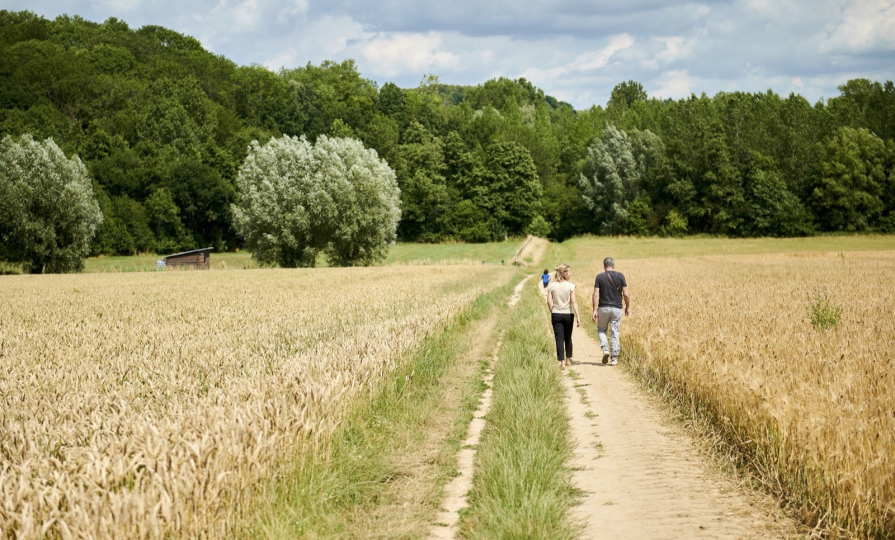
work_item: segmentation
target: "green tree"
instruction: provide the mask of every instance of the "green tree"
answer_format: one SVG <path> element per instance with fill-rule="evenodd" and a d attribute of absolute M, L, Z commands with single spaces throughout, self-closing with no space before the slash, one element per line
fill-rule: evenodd
<path fill-rule="evenodd" d="M 83 260 L 89 252 L 91 240 L 103 219 L 86 169 L 78 157 L 68 159 L 51 138 L 42 142 L 36 141 L 28 134 L 17 139 L 7 136 L 0 141 L 0 241 L 0 258 L 13 263 L 22 263 L 24 271 L 32 273 L 77 271 L 83 268 Z"/>
<path fill-rule="evenodd" d="M 401 89 L 394 83 L 389 82 L 382 86 L 379 92 L 377 103 L 379 111 L 384 115 L 400 120 L 405 112 L 407 105 L 404 90 Z"/>
<path fill-rule="evenodd" d="M 653 209 L 649 198 L 646 194 L 642 194 L 631 202 L 628 208 L 628 233 L 637 236 L 649 236 L 654 228 L 653 221 Z"/>
<path fill-rule="evenodd" d="M 877 225 L 884 209 L 882 198 L 888 182 L 887 167 L 890 158 L 885 143 L 866 129 L 857 129 L 841 127 L 824 147 L 824 157 L 821 166 L 822 176 L 812 195 L 818 218 L 825 230 L 840 231 L 865 231 Z"/>
<path fill-rule="evenodd" d="M 177 159 L 170 159 L 168 167 L 159 173 L 163 177 L 159 184 L 171 192 L 174 201 L 178 208 L 184 225 L 191 231 L 196 243 L 202 242 L 214 246 L 216 250 L 223 251 L 227 249 L 228 242 L 233 240 L 230 236 L 230 216 L 227 210 L 236 199 L 236 189 L 233 181 L 220 175 L 221 165 L 216 167 L 211 164 L 188 157 Z"/>
<path fill-rule="evenodd" d="M 384 258 L 390 245 L 394 242 L 399 216 L 399 192 L 393 171 L 359 140 L 322 137 L 314 145 L 305 138 L 284 137 L 273 139 L 263 146 L 254 141 L 238 176 L 240 203 L 232 207 L 235 227 L 255 259 L 264 264 L 278 264 L 283 267 L 314 266 L 318 253 L 325 252 L 331 264 L 345 266 L 367 265 Z"/>
<path fill-rule="evenodd" d="M 307 120 L 301 108 L 297 106 L 297 98 L 298 86 L 289 84 L 288 80 L 259 65 L 237 67 L 233 72 L 232 87 L 229 91 L 229 97 L 238 115 L 254 124 L 279 134 L 299 135 Z"/>
<path fill-rule="evenodd" d="M 155 249 L 159 252 L 171 252 L 194 247 L 193 241 L 187 234 L 180 217 L 180 211 L 174 201 L 172 194 L 168 189 L 162 187 L 154 190 L 145 202 L 145 207 L 149 224 L 155 237 Z"/>
<path fill-rule="evenodd" d="M 679 237 L 685 235 L 688 231 L 688 225 L 686 217 L 681 214 L 675 209 L 671 209 L 666 216 L 659 232 L 660 236 L 667 237 Z"/>
<path fill-rule="evenodd" d="M 628 234 L 628 209 L 632 201 L 639 195 L 641 176 L 628 135 L 624 132 L 610 126 L 603 133 L 602 137 L 590 147 L 579 177 L 579 184 L 585 206 L 592 212 L 600 234 Z"/>
<path fill-rule="evenodd" d="M 550 234 L 552 230 L 550 223 L 542 216 L 538 213 L 525 229 L 525 234 L 543 238 L 547 238 Z"/>
<path fill-rule="evenodd" d="M 616 85 L 611 92 L 608 107 L 613 108 L 627 109 L 633 105 L 636 101 L 646 101 L 648 97 L 641 83 L 632 80 L 631 81 L 623 82 Z"/>
<path fill-rule="evenodd" d="M 129 255 L 153 252 L 157 249 L 155 238 L 150 227 L 149 220 L 143 204 L 126 195 L 111 198 L 113 213 L 117 223 L 123 230 L 126 235 L 122 240 L 132 246 L 131 251 L 122 253 Z"/>
<path fill-rule="evenodd" d="M 351 139 L 328 138 L 324 136 L 317 140 L 314 151 L 323 185 L 330 195 L 335 211 L 335 218 L 329 224 L 328 237 L 324 251 L 330 264 L 336 266 L 367 266 L 384 259 L 396 239 L 397 226 L 401 215 L 400 206 L 400 193 L 394 171 L 370 149 L 365 148 L 359 140 Z"/>
<path fill-rule="evenodd" d="M 842 95 L 830 100 L 830 108 L 833 114 L 837 116 L 839 124 L 857 128 L 866 128 L 883 140 L 895 139 L 895 85 L 891 80 L 884 83 L 876 82 L 865 79 L 853 79 L 839 87 Z"/>
<path fill-rule="evenodd" d="M 687 219 L 688 225 L 693 232 L 706 232 L 714 234 L 742 234 L 740 228 L 744 211 L 744 198 L 742 182 L 742 173 L 737 167 L 728 147 L 727 134 L 716 104 L 704 95 L 666 104 L 661 120 L 658 133 L 665 144 L 670 178 L 665 190 L 675 206 Z"/>
<path fill-rule="evenodd" d="M 319 169 L 312 144 L 305 138 L 284 137 L 272 139 L 262 147 L 256 140 L 251 143 L 248 155 L 239 172 L 237 179 L 239 202 L 231 207 L 237 232 L 244 240 L 245 246 L 259 263 L 267 265 L 277 264 L 283 267 L 314 267 L 319 252 L 324 248 L 329 237 L 329 224 L 337 217 L 331 195 L 323 184 L 324 180 L 318 173 Z"/>
<path fill-rule="evenodd" d="M 474 173 L 474 185 L 469 190 L 476 205 L 485 210 L 493 217 L 492 240 L 502 240 L 503 235 L 521 233 L 541 210 L 542 189 L 534 163 L 528 150 L 517 143 L 507 142 L 496 142 L 487 149 L 482 165 L 478 167 Z"/>
<path fill-rule="evenodd" d="M 524 78 L 513 80 L 503 77 L 492 79 L 478 86 L 467 89 L 465 100 L 472 108 L 477 110 L 489 107 L 499 110 L 503 110 L 509 100 L 519 105 L 539 105 L 546 102 L 543 91 L 537 88 Z"/>
<path fill-rule="evenodd" d="M 744 221 L 744 233 L 753 236 L 771 236 L 784 237 L 809 235 L 813 232 L 810 214 L 796 196 L 790 192 L 782 178 L 778 173 L 771 159 L 756 152 L 751 161 L 751 165 L 745 177 L 745 197 L 747 212 Z"/>
<path fill-rule="evenodd" d="M 487 212 L 468 199 L 460 200 L 452 209 L 449 222 L 451 235 L 459 241 L 474 243 L 483 243 L 491 239 L 491 234 L 493 218 L 489 216 Z"/>
<path fill-rule="evenodd" d="M 446 168 L 441 141 L 433 137 L 426 128 L 417 122 L 412 122 L 404 134 L 404 141 L 397 149 L 392 163 L 401 192 L 401 209 L 402 218 L 398 228 L 399 237 L 405 240 L 426 241 L 431 242 L 441 240 L 447 232 L 446 221 L 450 208 L 450 197 L 444 174 Z"/>
<path fill-rule="evenodd" d="M 281 75 L 292 84 L 295 92 L 294 103 L 302 112 L 304 123 L 301 132 L 313 140 L 320 135 L 329 133 L 329 129 L 338 118 L 358 133 L 362 132 L 365 125 L 376 114 L 377 91 L 375 83 L 361 76 L 354 61 L 349 59 L 339 63 L 326 61 L 317 66 L 310 64 L 302 68 L 284 71 Z"/>

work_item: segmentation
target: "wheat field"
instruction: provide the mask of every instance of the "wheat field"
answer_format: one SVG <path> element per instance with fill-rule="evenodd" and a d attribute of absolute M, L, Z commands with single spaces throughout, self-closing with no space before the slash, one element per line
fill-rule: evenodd
<path fill-rule="evenodd" d="M 895 251 L 848 253 L 804 253 L 617 260 L 617 269 L 625 274 L 633 297 L 632 315 L 622 323 L 623 349 L 621 359 L 646 383 L 660 390 L 696 416 L 707 416 L 751 476 L 784 501 L 794 514 L 823 535 L 889 539 L 895 529 L 895 317 Z M 590 253 L 581 245 L 575 258 L 594 262 L 575 269 L 581 304 L 589 307 L 594 275 L 602 270 L 602 257 L 613 254 L 603 247 Z M 841 312 L 836 327 L 825 330 L 811 322 L 815 299 L 824 297 Z"/>
<path fill-rule="evenodd" d="M 181 272 L 58 276 L 6 276 L 0 280 L 0 436 L 0 526 L 6 538 L 222 538 L 231 536 L 276 463 L 323 450 L 346 409 L 427 336 L 438 331 L 477 296 L 508 281 L 511 269 L 493 269 L 487 273 L 456 267 Z"/>

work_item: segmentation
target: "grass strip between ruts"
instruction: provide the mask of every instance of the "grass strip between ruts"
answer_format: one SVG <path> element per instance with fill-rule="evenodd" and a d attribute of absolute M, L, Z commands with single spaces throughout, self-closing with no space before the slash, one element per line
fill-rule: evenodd
<path fill-rule="evenodd" d="M 571 472 L 566 466 L 572 451 L 570 425 L 564 401 L 564 389 L 544 320 L 546 313 L 535 288 L 530 284 L 524 288 L 520 303 L 511 312 L 510 321 L 499 356 L 493 381 L 493 401 L 475 460 L 474 484 L 469 498 L 471 506 L 462 512 L 460 532 L 463 537 L 479 539 L 501 539 L 546 538 L 558 540 L 575 538 L 579 529 L 569 520 L 568 511 L 575 502 L 576 491 L 571 484 Z"/>
<path fill-rule="evenodd" d="M 455 457 L 483 390 L 483 371 L 488 364 L 483 360 L 494 351 L 488 343 L 471 358 L 477 329 L 496 309 L 506 313 L 505 303 L 518 276 L 513 274 L 512 282 L 480 297 L 452 320 L 444 330 L 426 339 L 421 346 L 408 355 L 409 360 L 365 399 L 359 399 L 356 407 L 348 414 L 326 450 L 315 456 L 300 456 L 274 479 L 254 519 L 241 535 L 247 538 L 416 538 L 427 531 L 438 507 L 444 485 L 455 473 Z M 402 462 L 407 455 L 418 452 L 436 415 L 453 415 L 446 438 L 436 442 L 437 449 L 432 471 L 426 477 L 428 484 L 419 488 L 423 501 L 414 501 L 417 508 L 398 516 L 388 510 L 396 505 L 395 491 L 389 485 L 403 477 Z M 474 362 L 466 381 L 461 381 L 459 407 L 444 407 L 445 392 L 449 392 L 451 371 L 461 362 Z M 484 339 L 492 340 L 498 331 L 495 327 Z"/>

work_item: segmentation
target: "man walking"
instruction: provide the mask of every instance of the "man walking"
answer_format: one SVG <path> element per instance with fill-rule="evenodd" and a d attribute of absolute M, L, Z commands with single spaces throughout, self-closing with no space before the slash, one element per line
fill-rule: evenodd
<path fill-rule="evenodd" d="M 630 303 L 630 297 L 624 275 L 614 270 L 615 263 L 613 258 L 608 257 L 603 260 L 604 271 L 596 276 L 592 299 L 593 311 L 592 318 L 597 324 L 601 347 L 603 351 L 602 363 L 607 364 L 611 360 L 611 365 L 616 365 L 620 347 L 619 340 L 619 331 L 622 318 L 622 299 L 624 299 L 624 316 L 629 315 Z M 607 341 L 606 330 L 611 328 L 611 343 Z"/>

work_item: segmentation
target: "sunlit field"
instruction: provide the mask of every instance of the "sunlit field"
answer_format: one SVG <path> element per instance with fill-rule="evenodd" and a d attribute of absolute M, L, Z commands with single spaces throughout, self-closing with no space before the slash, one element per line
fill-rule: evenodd
<path fill-rule="evenodd" d="M 562 243 L 560 253 L 570 262 L 587 264 L 611 255 L 618 260 L 660 257 L 693 257 L 707 255 L 763 254 L 768 253 L 868 251 L 895 250 L 895 235 L 842 235 L 799 238 L 748 238 L 740 239 L 713 237 L 663 238 L 609 237 L 579 237 Z"/>
<path fill-rule="evenodd" d="M 493 242 L 477 244 L 450 243 L 434 244 L 399 243 L 392 248 L 387 259 L 384 264 L 389 265 L 399 264 L 416 265 L 441 264 L 501 264 L 512 265 L 515 252 L 521 247 L 524 239 L 510 239 L 504 242 Z"/>
<path fill-rule="evenodd" d="M 515 254 L 522 245 L 524 239 L 510 239 L 504 242 L 494 242 L 478 244 L 447 243 L 435 244 L 399 243 L 392 247 L 386 260 L 380 264 L 384 266 L 401 265 L 468 265 L 472 264 L 511 265 Z M 97 257 L 87 258 L 84 271 L 88 273 L 109 272 L 135 272 L 156 271 L 158 262 L 164 255 L 147 254 L 131 256 Z M 211 269 L 219 270 L 236 269 L 255 269 L 260 267 L 252 258 L 248 251 L 213 253 Z M 318 260 L 317 267 L 327 267 L 326 257 L 321 256 Z M 18 269 L 11 266 L 7 270 L 18 274 Z"/>
<path fill-rule="evenodd" d="M 85 262 L 85 273 L 116 272 L 144 272 L 157 270 L 157 261 L 162 259 L 165 255 L 146 254 L 144 255 L 126 256 L 94 257 L 88 258 Z M 255 269 L 260 267 L 251 257 L 250 252 L 243 251 L 239 252 L 211 253 L 211 269 L 216 270 L 241 269 Z"/>
<path fill-rule="evenodd" d="M 895 337 L 895 251 L 853 251 L 895 249 L 892 236 L 815 238 L 798 240 L 648 240 L 578 239 L 555 248 L 553 256 L 572 261 L 581 302 L 588 314 L 594 278 L 605 256 L 615 256 L 618 270 L 625 274 L 634 299 L 632 313 L 622 324 L 622 361 L 644 382 L 678 403 L 689 415 L 707 420 L 752 478 L 780 497 L 801 520 L 825 533 L 885 539 L 895 528 Z"/>
<path fill-rule="evenodd" d="M 0 281 L 0 397 L 0 527 L 7 538 L 227 538 L 251 509 L 258 489 L 280 460 L 324 450 L 342 415 L 426 337 L 438 331 L 477 296 L 509 281 L 509 268 L 479 274 L 459 265 L 354 269 L 298 270 L 261 269 L 251 272 L 180 272 L 39 276 L 4 276 Z"/>

